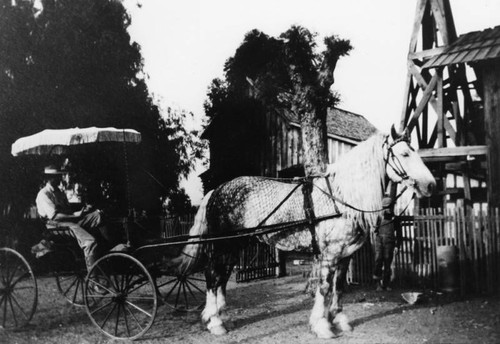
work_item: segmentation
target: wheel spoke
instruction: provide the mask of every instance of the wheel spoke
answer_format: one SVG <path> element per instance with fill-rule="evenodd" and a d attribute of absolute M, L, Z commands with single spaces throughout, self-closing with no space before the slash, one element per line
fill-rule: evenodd
<path fill-rule="evenodd" d="M 2 323 L 2 327 L 5 327 L 5 323 L 7 318 L 6 316 L 7 310 L 7 295 L 3 295 L 1 300 L 0 301 L 0 305 L 4 304 L 3 305 L 3 314 Z"/>
<path fill-rule="evenodd" d="M 75 285 L 76 282 L 77 284 L 78 279 L 76 278 L 74 279 L 73 279 L 72 283 L 63 291 L 63 295 L 66 296 L 71 288 Z M 67 278 L 67 280 L 70 280 L 70 278 Z"/>
<path fill-rule="evenodd" d="M 29 289 L 33 289 L 33 286 L 25 286 L 21 287 L 17 287 L 15 288 L 17 291 L 22 290 Z"/>
<path fill-rule="evenodd" d="M 201 278 L 193 277 L 187 277 L 186 280 L 193 280 L 201 282 L 205 282 L 206 280 Z"/>
<path fill-rule="evenodd" d="M 12 301 L 11 297 L 9 295 L 8 299 L 10 306 L 11 312 L 12 310 L 12 315 L 14 319 L 15 325 L 17 328 L 18 324 L 17 318 L 16 316 Z"/>
<path fill-rule="evenodd" d="M 188 309 L 188 303 L 189 305 L 186 291 L 186 283 L 184 283 L 182 284 L 182 288 L 185 304 L 186 309 Z"/>
<path fill-rule="evenodd" d="M 160 285 L 158 285 L 158 289 L 159 288 L 163 287 L 167 285 L 175 282 L 179 280 L 176 279 L 173 279 L 169 280 L 170 281 L 164 283 Z"/>
<path fill-rule="evenodd" d="M 105 278 L 108 283 L 109 283 L 109 287 L 115 287 L 115 291 L 116 290 L 118 289 L 113 285 L 113 282 L 111 278 L 105 273 L 100 265 L 98 265 L 97 268 L 100 272 L 99 276 Z M 113 292 L 107 288 L 98 282 L 97 282 L 93 280 L 93 283 L 95 283 L 99 284 L 99 286 L 105 289 L 109 292 Z"/>
<path fill-rule="evenodd" d="M 180 284 L 179 285 L 179 286 L 177 290 L 177 293 L 175 303 L 175 304 L 176 309 L 178 305 L 178 301 L 180 296 L 180 292 L 182 287 L 182 283 Z"/>
<path fill-rule="evenodd" d="M 29 318 L 24 311 L 22 307 L 18 302 L 13 292 L 11 295 L 11 298 L 17 306 L 26 320 L 29 320 Z"/>
<path fill-rule="evenodd" d="M 105 318 L 101 326 L 99 327 L 104 328 L 109 318 L 113 312 L 116 308 L 117 304 L 115 302 L 112 308 L 108 313 Z"/>
<path fill-rule="evenodd" d="M 126 304 L 124 304 L 124 307 L 129 313 L 135 321 L 137 325 L 141 330 L 142 332 L 143 328 L 144 327 L 142 327 L 140 322 L 132 311 L 128 308 Z"/>
<path fill-rule="evenodd" d="M 128 301 L 125 301 L 127 304 L 139 311 L 143 313 L 149 317 L 152 317 L 152 315 L 138 306 L 136 306 L 136 305 L 132 303 L 127 300 Z"/>
<path fill-rule="evenodd" d="M 146 301 L 149 300 L 153 300 L 155 299 L 154 296 L 150 297 L 142 296 L 127 296 L 127 300 L 142 300 Z"/>
<path fill-rule="evenodd" d="M 119 304 L 117 304 L 117 313 L 115 325 L 115 336 L 119 335 L 118 334 L 118 327 L 120 319 L 120 313 L 121 305 Z"/>
<path fill-rule="evenodd" d="M 188 290 L 191 296 L 196 300 L 197 300 L 197 298 L 195 294 L 193 292 L 190 286 L 190 284 L 192 285 L 199 290 L 199 288 L 191 282 L 188 282 L 187 280 L 186 287 Z"/>
<path fill-rule="evenodd" d="M 16 285 L 19 281 L 27 276 L 29 276 L 29 272 L 26 272 L 24 273 L 20 276 L 18 278 L 17 277 L 15 281 L 10 283 L 10 286 L 12 286 Z"/>
<path fill-rule="evenodd" d="M 93 314 L 102 310 L 112 304 L 113 302 L 111 299 L 109 302 L 99 307 L 98 308 L 91 311 L 89 312 L 92 314 Z"/>
<path fill-rule="evenodd" d="M 203 294 L 205 292 L 195 284 L 189 280 L 186 280 L 187 284 L 192 286 L 196 289 Z"/>
<path fill-rule="evenodd" d="M 89 283 L 103 289 L 109 293 L 115 295 L 116 295 L 116 292 L 110 289 L 106 286 L 100 283 L 99 281 L 95 280 L 89 278 Z M 102 295 L 92 295 L 92 297 L 99 297 Z"/>
<path fill-rule="evenodd" d="M 122 305 L 123 309 L 124 320 L 127 333 L 127 336 L 130 337 L 130 331 L 127 318 L 127 315 L 125 311 L 125 305 Z"/>
<path fill-rule="evenodd" d="M 164 299 L 168 299 L 168 298 L 174 290 L 179 283 L 179 281 L 177 280 L 173 287 L 170 290 L 164 298 Z"/>
<path fill-rule="evenodd" d="M 112 279 L 113 283 L 114 281 L 113 285 L 115 288 L 115 290 L 119 292 L 120 291 L 122 290 L 120 289 L 119 284 L 117 279 L 117 275 L 112 275 L 113 278 Z"/>
<path fill-rule="evenodd" d="M 137 290 L 141 288 L 145 285 L 149 283 L 150 282 L 146 279 L 144 279 L 140 285 L 135 285 L 134 283 L 134 288 L 128 291 L 128 294 L 132 293 Z M 138 281 L 142 280 L 139 277 Z M 137 283 L 136 281 L 135 283 Z"/>
<path fill-rule="evenodd" d="M 77 294 L 78 296 L 78 291 L 80 287 L 79 279 L 77 276 L 74 281 L 75 283 L 76 281 L 76 286 L 73 294 L 72 301 L 74 303 L 76 302 Z"/>

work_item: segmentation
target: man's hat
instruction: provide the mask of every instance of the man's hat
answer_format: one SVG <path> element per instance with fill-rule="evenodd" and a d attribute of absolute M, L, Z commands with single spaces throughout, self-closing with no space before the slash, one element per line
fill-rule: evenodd
<path fill-rule="evenodd" d="M 382 206 L 383 208 L 387 208 L 391 206 L 392 204 L 392 198 L 390 197 L 384 197 L 382 201 Z"/>
<path fill-rule="evenodd" d="M 68 172 L 63 171 L 54 165 L 50 165 L 46 167 L 45 166 L 44 173 L 46 175 L 59 175 L 67 173 Z"/>

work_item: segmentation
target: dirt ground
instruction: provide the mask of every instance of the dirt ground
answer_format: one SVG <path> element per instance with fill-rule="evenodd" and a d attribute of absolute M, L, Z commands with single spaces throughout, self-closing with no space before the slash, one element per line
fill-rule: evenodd
<path fill-rule="evenodd" d="M 258 343 L 262 344 L 277 343 L 441 343 L 500 343 L 500 297 L 477 297 L 460 300 L 452 296 L 428 293 L 423 301 L 414 305 L 409 305 L 402 300 L 401 293 L 407 290 L 377 292 L 367 288 L 350 286 L 345 295 L 345 312 L 350 319 L 354 329 L 348 333 L 339 333 L 335 339 L 319 340 L 309 330 L 308 319 L 313 300 L 303 292 L 305 281 L 301 274 L 292 276 L 240 284 L 231 283 L 228 292 L 228 308 L 225 318 L 230 332 L 225 336 L 215 337 L 208 333 L 200 323 L 199 313 L 178 314 L 166 307 L 159 308 L 156 320 L 152 328 L 138 343 Z M 29 327 L 13 332 L 0 329 L 0 343 L 119 343 L 104 336 L 92 325 L 83 308 L 77 308 L 68 304 L 58 295 L 54 281 L 43 277 L 39 282 L 39 301 L 37 311 Z"/>

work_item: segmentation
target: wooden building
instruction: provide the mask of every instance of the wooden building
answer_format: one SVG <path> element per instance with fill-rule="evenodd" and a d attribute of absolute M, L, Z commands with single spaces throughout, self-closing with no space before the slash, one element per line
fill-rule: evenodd
<path fill-rule="evenodd" d="M 403 111 L 401 116 L 400 129 L 409 129 L 418 143 L 419 153 L 431 168 L 438 182 L 439 192 L 426 206 L 445 208 L 465 205 L 466 207 L 485 208 L 488 203 L 491 208 L 500 207 L 500 141 L 497 136 L 500 131 L 500 27 L 465 34 L 457 38 L 449 0 L 418 0 L 416 13 L 408 56 L 408 73 Z"/>
<path fill-rule="evenodd" d="M 210 190 L 223 182 L 242 175 L 257 175 L 273 177 L 290 177 L 303 175 L 300 125 L 297 115 L 285 110 L 274 110 L 262 113 L 254 113 L 251 119 L 235 115 L 214 118 L 208 126 L 202 137 L 209 140 L 210 154 L 210 169 L 201 175 L 205 190 Z M 337 108 L 330 108 L 327 117 L 328 153 L 329 163 L 334 163 L 340 155 L 348 151 L 360 142 L 365 140 L 378 130 L 361 115 Z"/>

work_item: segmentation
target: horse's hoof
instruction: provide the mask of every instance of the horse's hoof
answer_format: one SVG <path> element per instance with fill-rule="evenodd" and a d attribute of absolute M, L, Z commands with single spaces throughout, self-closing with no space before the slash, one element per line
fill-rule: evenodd
<path fill-rule="evenodd" d="M 323 339 L 328 339 L 332 338 L 336 335 L 331 331 L 329 322 L 324 318 L 320 318 L 315 324 L 311 324 L 311 330 L 316 334 L 318 338 Z"/>
<path fill-rule="evenodd" d="M 210 330 L 211 334 L 216 335 L 223 335 L 227 333 L 227 330 L 221 325 L 216 326 L 212 327 L 208 330 Z"/>
<path fill-rule="evenodd" d="M 342 313 L 339 313 L 334 319 L 333 321 L 333 325 L 340 331 L 345 332 L 349 332 L 353 330 L 352 326 L 349 323 L 349 321 L 346 315 Z"/>

